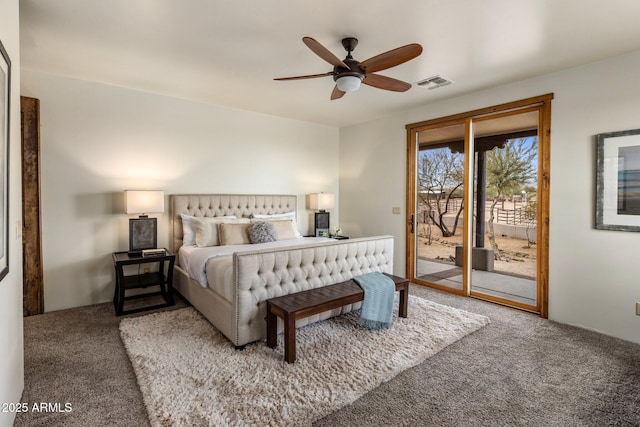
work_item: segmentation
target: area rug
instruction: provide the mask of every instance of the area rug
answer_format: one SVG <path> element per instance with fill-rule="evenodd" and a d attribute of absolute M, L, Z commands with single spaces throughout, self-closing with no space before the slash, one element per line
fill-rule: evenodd
<path fill-rule="evenodd" d="M 362 328 L 358 322 L 358 312 L 306 326 L 297 330 L 297 361 L 293 364 L 284 363 L 282 334 L 278 335 L 278 348 L 270 349 L 263 342 L 253 343 L 240 352 L 203 317 L 192 308 L 156 313 L 136 318 L 122 319 L 120 333 L 135 372 L 152 426 L 181 426 L 308 425 L 350 403 L 407 369 L 422 362 L 447 346 L 489 323 L 487 317 L 410 296 L 408 318 L 397 318 L 397 303 L 392 328 L 375 332 Z"/>

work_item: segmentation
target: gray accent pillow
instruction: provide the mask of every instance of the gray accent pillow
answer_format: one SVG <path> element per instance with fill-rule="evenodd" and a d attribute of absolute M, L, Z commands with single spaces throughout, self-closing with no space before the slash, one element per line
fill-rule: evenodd
<path fill-rule="evenodd" d="M 269 222 L 257 222 L 250 225 L 247 230 L 250 242 L 253 244 L 262 243 L 272 242 L 278 240 L 278 236 L 275 229 L 273 224 Z"/>

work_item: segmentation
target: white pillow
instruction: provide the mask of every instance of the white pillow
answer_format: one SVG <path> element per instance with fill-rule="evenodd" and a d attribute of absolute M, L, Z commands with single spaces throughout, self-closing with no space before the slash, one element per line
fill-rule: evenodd
<path fill-rule="evenodd" d="M 296 214 L 295 210 L 290 212 L 275 214 L 253 214 L 252 213 L 251 218 L 259 219 L 278 218 L 293 217 L 295 220 Z"/>
<path fill-rule="evenodd" d="M 195 245 L 195 233 L 194 228 L 192 224 L 192 220 L 196 218 L 185 214 L 181 214 L 182 223 L 183 229 L 183 241 L 182 245 L 189 246 Z"/>
<path fill-rule="evenodd" d="M 299 231 L 297 226 L 296 219 L 296 211 L 291 212 L 276 214 L 252 214 L 251 217 L 252 218 L 251 222 L 264 221 L 276 221 L 291 220 L 293 224 L 294 234 L 295 232 L 295 238 L 301 238 L 303 237 Z"/>
<path fill-rule="evenodd" d="M 277 235 L 277 240 L 286 240 L 295 239 L 299 238 L 297 230 L 295 226 L 295 222 L 291 219 L 288 218 L 284 220 L 280 220 L 266 221 L 273 224 L 275 231 Z"/>

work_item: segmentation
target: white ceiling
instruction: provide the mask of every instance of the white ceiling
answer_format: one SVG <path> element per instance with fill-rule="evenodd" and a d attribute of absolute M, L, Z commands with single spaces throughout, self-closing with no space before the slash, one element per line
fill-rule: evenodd
<path fill-rule="evenodd" d="M 294 0 L 20 0 L 21 67 L 103 83 L 340 127 L 375 119 L 398 110 L 571 67 L 640 49 L 640 0 L 406 0 L 400 1 Z M 339 40 L 352 35 L 360 41 L 352 56 L 360 61 L 408 43 L 420 43 L 425 50 L 417 59 L 378 73 L 412 83 L 439 74 L 457 83 L 432 91 L 415 86 L 405 93 L 389 92 L 363 85 L 359 91 L 330 102 L 329 97 L 334 85 L 331 77 L 283 82 L 272 78 L 328 72 L 333 68 L 302 44 L 302 36 L 312 36 L 340 58 L 347 56 Z"/>

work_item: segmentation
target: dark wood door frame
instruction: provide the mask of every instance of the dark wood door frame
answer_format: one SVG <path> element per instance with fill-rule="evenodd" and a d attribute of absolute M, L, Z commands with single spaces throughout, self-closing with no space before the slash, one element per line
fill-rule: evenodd
<path fill-rule="evenodd" d="M 22 232 L 23 242 L 23 315 L 27 316 L 44 313 L 43 271 L 42 264 L 41 229 L 40 200 L 40 135 L 39 100 L 34 98 L 21 97 L 21 108 L 22 170 L 23 228 Z"/>

